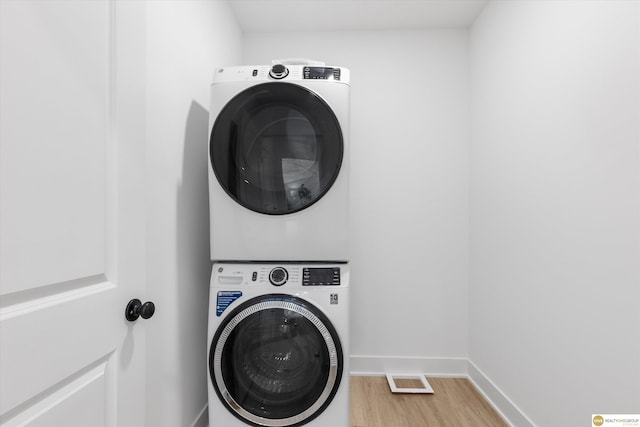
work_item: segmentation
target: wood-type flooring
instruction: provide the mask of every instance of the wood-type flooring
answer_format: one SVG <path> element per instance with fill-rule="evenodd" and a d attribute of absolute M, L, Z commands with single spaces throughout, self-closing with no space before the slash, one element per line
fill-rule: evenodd
<path fill-rule="evenodd" d="M 435 394 L 399 394 L 391 392 L 385 377 L 351 376 L 351 427 L 504 427 L 508 426 L 469 381 L 463 378 L 427 378 Z M 402 387 L 414 387 L 411 385 L 402 385 Z"/>

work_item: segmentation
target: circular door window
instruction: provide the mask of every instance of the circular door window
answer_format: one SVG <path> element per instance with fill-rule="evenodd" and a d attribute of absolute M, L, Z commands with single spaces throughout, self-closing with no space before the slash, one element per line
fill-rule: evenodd
<path fill-rule="evenodd" d="M 228 102 L 217 117 L 212 129 L 210 139 L 210 157 L 214 173 L 222 187 L 233 199 L 246 208 L 264 214 L 289 214 L 306 208 L 320 199 L 331 187 L 339 173 L 343 156 L 343 137 L 337 118 L 326 102 L 315 93 L 295 84 L 277 82 L 256 85 L 240 93 Z"/>
<path fill-rule="evenodd" d="M 343 368 L 343 358 L 341 346 L 335 330 L 327 318 L 316 308 L 302 299 L 288 295 L 271 294 L 249 300 L 237 308 L 228 316 L 215 334 L 210 350 L 209 364 L 211 379 L 218 396 L 229 411 L 242 420 L 256 426 L 297 426 L 307 423 L 317 416 L 329 405 L 339 386 Z"/>

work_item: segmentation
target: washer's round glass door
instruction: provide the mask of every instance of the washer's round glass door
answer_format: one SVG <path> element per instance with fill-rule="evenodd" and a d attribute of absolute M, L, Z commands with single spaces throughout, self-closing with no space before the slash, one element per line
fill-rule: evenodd
<path fill-rule="evenodd" d="M 272 294 L 251 299 L 234 310 L 219 327 L 213 339 L 210 350 L 209 365 L 212 382 L 219 397 L 228 410 L 245 422 L 258 426 L 299 426 L 311 421 L 329 405 L 339 386 L 343 368 L 343 358 L 341 346 L 335 330 L 327 318 L 316 307 L 301 299 L 290 295 Z"/>
<path fill-rule="evenodd" d="M 330 188 L 338 176 L 343 156 L 343 137 L 337 118 L 327 103 L 315 93 L 303 87 L 289 83 L 273 82 L 253 86 L 238 94 L 226 104 L 219 114 L 213 126 L 210 137 L 210 157 L 214 173 L 222 187 L 233 199 L 246 208 L 264 214 L 289 214 L 306 208 L 320 199 Z"/>

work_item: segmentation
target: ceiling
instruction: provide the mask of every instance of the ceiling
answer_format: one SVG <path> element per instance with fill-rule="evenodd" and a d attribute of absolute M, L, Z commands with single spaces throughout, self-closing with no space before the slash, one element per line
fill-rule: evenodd
<path fill-rule="evenodd" d="M 489 0 L 229 0 L 242 31 L 246 33 L 261 32 L 367 30 L 385 30 L 439 28 L 462 28 L 470 26 Z"/>

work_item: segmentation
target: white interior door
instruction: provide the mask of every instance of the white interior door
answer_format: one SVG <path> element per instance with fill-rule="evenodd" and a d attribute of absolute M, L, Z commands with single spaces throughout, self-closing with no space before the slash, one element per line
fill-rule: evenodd
<path fill-rule="evenodd" d="M 144 85 L 136 85 L 144 69 L 138 66 L 135 52 L 145 41 L 129 35 L 144 32 L 134 26 L 144 24 L 144 6 L 109 0 L 77 1 L 1 0 L 0 5 L 0 313 L 0 426 L 143 426 L 145 421 L 144 330 L 154 320 L 127 322 L 124 316 L 126 302 L 135 297 L 144 300 L 144 123 L 144 111 L 139 102 Z"/>

